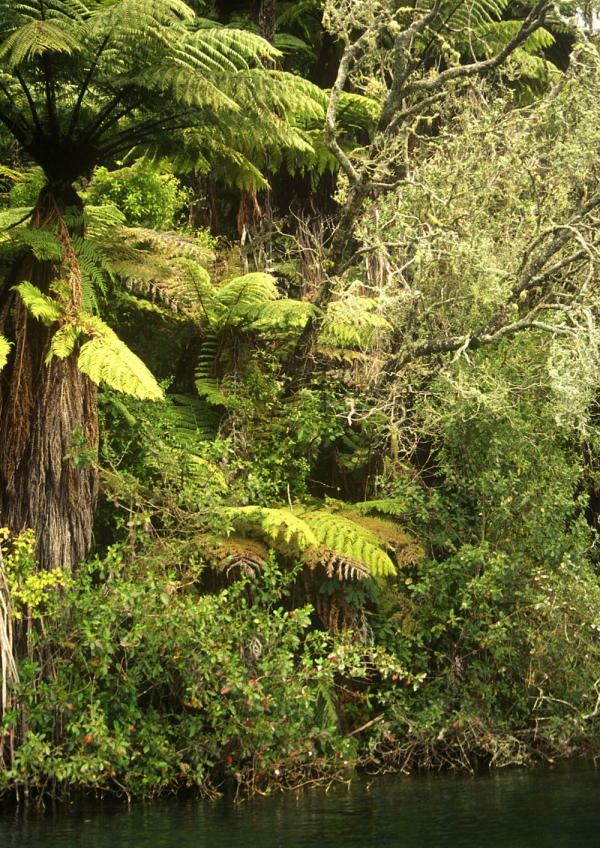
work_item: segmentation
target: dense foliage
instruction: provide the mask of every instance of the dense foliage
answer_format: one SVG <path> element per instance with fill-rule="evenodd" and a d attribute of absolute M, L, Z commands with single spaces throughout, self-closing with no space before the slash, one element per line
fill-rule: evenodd
<path fill-rule="evenodd" d="M 520 764 L 597 748 L 600 713 L 600 590 L 596 533 L 600 486 L 598 275 L 600 70 L 594 14 L 569 3 L 427 2 L 410 9 L 394 2 L 186 3 L 175 0 L 0 2 L 0 204 L 1 519 L 0 586 L 0 789 L 41 799 L 81 787 L 132 796 L 189 788 L 211 796 L 226 779 L 248 792 L 338 778 L 358 763 L 373 768 Z"/>

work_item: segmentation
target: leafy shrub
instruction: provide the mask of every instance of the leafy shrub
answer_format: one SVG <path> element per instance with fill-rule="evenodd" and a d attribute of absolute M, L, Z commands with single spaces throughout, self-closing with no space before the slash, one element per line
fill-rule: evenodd
<path fill-rule="evenodd" d="M 65 596 L 72 615 L 47 624 L 44 646 L 54 645 L 51 674 L 29 659 L 22 663 L 20 703 L 28 718 L 28 731 L 10 770 L 0 773 L 0 786 L 15 780 L 37 788 L 67 789 L 72 786 L 111 788 L 129 794 L 151 795 L 181 785 L 199 787 L 203 792 L 229 775 L 251 790 L 272 783 L 290 785 L 304 777 L 334 775 L 356 757 L 356 741 L 341 736 L 336 708 L 340 680 L 366 680 L 375 668 L 382 674 L 403 673 L 383 650 L 367 649 L 346 633 L 334 639 L 319 631 L 309 632 L 311 607 L 284 608 L 295 574 L 284 574 L 272 559 L 259 581 L 242 580 L 215 594 L 200 594 L 197 585 L 203 571 L 192 548 L 176 545 L 157 548 L 154 557 L 126 565 L 122 552 L 114 548 L 105 559 L 86 566 Z M 10 728 L 18 720 L 16 714 L 6 715 L 1 729 Z"/>
<path fill-rule="evenodd" d="M 176 177 L 169 173 L 162 172 L 160 167 L 148 161 L 143 160 L 131 166 L 112 171 L 104 167 L 98 168 L 95 172 L 93 181 L 87 192 L 87 201 L 96 205 L 115 205 L 125 216 L 128 224 L 161 230 L 170 229 L 173 225 L 175 216 L 187 202 L 187 194 L 181 187 Z"/>

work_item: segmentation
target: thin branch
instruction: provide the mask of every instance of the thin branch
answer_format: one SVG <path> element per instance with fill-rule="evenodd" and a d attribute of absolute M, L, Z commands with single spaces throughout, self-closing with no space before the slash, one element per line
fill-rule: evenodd
<path fill-rule="evenodd" d="M 101 134 L 103 122 L 133 90 L 134 86 L 125 86 L 98 114 L 95 120 L 91 125 L 86 135 L 89 141 L 93 141 L 97 136 L 99 131 Z M 135 108 L 136 103 L 131 109 Z"/>
<path fill-rule="evenodd" d="M 99 61 L 110 40 L 112 34 L 112 30 L 106 36 L 99 48 L 95 56 L 88 73 L 84 81 L 75 106 L 72 115 L 67 134 L 67 137 L 71 138 L 75 129 L 83 101 L 91 83 L 94 74 L 98 66 Z"/>
<path fill-rule="evenodd" d="M 355 43 L 346 45 L 341 58 L 336 79 L 331 91 L 325 122 L 324 135 L 323 134 L 325 144 L 337 160 L 352 184 L 357 181 L 357 174 L 352 164 L 339 145 L 336 139 L 337 115 L 340 97 L 344 87 L 351 67 L 356 60 L 361 57 L 368 45 L 368 41 L 371 36 L 381 25 L 383 18 L 383 12 L 374 21 L 365 31 Z"/>
<path fill-rule="evenodd" d="M 404 96 L 423 91 L 433 91 L 449 81 L 481 74 L 499 67 L 529 36 L 543 25 L 549 5 L 549 0 L 538 0 L 516 35 L 499 53 L 489 59 L 466 65 L 460 65 L 449 68 L 433 77 L 426 77 L 409 84 L 403 91 Z"/>
<path fill-rule="evenodd" d="M 99 148 L 98 155 L 102 157 L 112 154 L 119 150 L 147 141 L 151 141 L 155 130 L 160 128 L 163 133 L 167 131 L 174 131 L 189 128 L 191 124 L 189 120 L 182 123 L 169 124 L 168 119 L 162 118 L 159 120 L 145 123 L 136 127 L 118 134 L 114 141 Z"/>

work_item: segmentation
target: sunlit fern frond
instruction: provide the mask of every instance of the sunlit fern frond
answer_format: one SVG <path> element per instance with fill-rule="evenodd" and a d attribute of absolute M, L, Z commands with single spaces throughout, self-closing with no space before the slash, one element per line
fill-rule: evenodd
<path fill-rule="evenodd" d="M 48 296 L 44 294 L 35 286 L 28 282 L 23 282 L 14 288 L 19 294 L 23 303 L 30 314 L 35 318 L 50 326 L 59 320 L 62 316 L 62 311 L 58 303 Z"/>
<path fill-rule="evenodd" d="M 303 513 L 302 517 L 313 532 L 319 543 L 323 545 L 340 556 L 347 558 L 349 562 L 355 561 L 364 565 L 372 576 L 388 576 L 396 574 L 394 565 L 385 550 L 389 543 L 383 541 L 369 529 L 341 515 L 331 513 L 325 510 L 316 510 Z"/>
<path fill-rule="evenodd" d="M 295 335 L 301 332 L 310 318 L 316 315 L 318 311 L 314 305 L 308 302 L 289 299 L 282 299 L 259 304 L 250 304 L 243 308 L 239 308 L 231 323 L 241 323 L 250 332 L 254 332 L 264 335 L 276 333 L 278 338 L 281 339 L 289 335 Z"/>
<path fill-rule="evenodd" d="M 141 400 L 157 400 L 163 398 L 163 393 L 156 380 L 144 363 L 122 342 L 114 332 L 96 316 L 88 316 L 82 325 L 85 335 L 91 337 L 81 347 L 78 357 L 78 368 L 97 384 L 103 381 L 118 391 L 136 397 Z"/>
<path fill-rule="evenodd" d="M 81 371 L 86 374 L 97 384 L 103 381 L 116 390 L 143 400 L 155 400 L 163 397 L 162 391 L 151 373 L 144 364 L 116 335 L 99 317 L 82 312 L 71 316 L 59 303 L 43 293 L 35 286 L 28 282 L 24 282 L 15 287 L 30 314 L 48 326 L 61 322 L 52 339 L 46 359 L 47 363 L 55 356 L 64 359 L 72 353 L 78 340 L 87 337 L 78 354 L 78 365 Z"/>
<path fill-rule="evenodd" d="M 318 547 L 318 539 L 305 521 L 288 509 L 273 509 L 256 506 L 226 508 L 225 513 L 237 531 L 256 532 L 271 543 L 275 549 L 285 554 L 297 554 L 313 546 Z"/>
<path fill-rule="evenodd" d="M 395 574 L 395 566 L 385 551 L 386 544 L 366 528 L 342 516 L 323 510 L 308 510 L 298 514 L 286 508 L 273 509 L 255 506 L 226 509 L 226 514 L 238 532 L 254 532 L 269 540 L 276 551 L 285 555 L 295 555 L 304 554 L 309 565 L 323 564 L 326 569 L 340 574 L 345 579 L 355 579 L 367 576 L 387 576 Z"/>
<path fill-rule="evenodd" d="M 399 517 L 406 516 L 408 509 L 406 503 L 393 499 L 383 499 L 379 500 L 372 500 L 359 502 L 352 505 L 352 509 L 363 514 L 374 513 L 380 513 L 384 515 Z"/>
<path fill-rule="evenodd" d="M 0 336 L 0 371 L 6 365 L 12 344 L 11 342 L 7 340 L 4 336 Z"/>
<path fill-rule="evenodd" d="M 393 328 L 383 314 L 383 306 L 379 299 L 358 296 L 347 292 L 339 299 L 330 304 L 322 327 L 319 343 L 336 345 L 343 348 L 356 347 L 363 349 L 369 349 L 377 340 L 382 333 L 387 334 Z"/>

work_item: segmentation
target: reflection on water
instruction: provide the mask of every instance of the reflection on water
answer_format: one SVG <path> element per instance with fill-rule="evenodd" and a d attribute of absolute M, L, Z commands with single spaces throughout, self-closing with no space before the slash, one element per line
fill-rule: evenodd
<path fill-rule="evenodd" d="M 578 761 L 550 767 L 469 775 L 429 774 L 353 779 L 349 790 L 345 785 L 333 787 L 328 793 L 321 789 L 272 796 L 238 804 L 226 799 L 213 803 L 169 801 L 134 804 L 129 808 L 112 804 L 76 812 L 62 811 L 53 816 L 34 812 L 0 815 L 0 848 L 156 848 L 321 848 L 513 848 L 600 848 L 600 773 L 591 761 Z"/>

